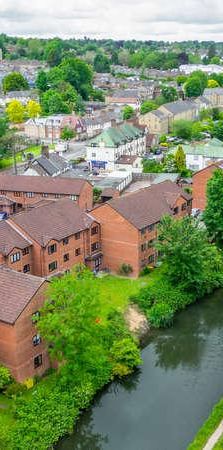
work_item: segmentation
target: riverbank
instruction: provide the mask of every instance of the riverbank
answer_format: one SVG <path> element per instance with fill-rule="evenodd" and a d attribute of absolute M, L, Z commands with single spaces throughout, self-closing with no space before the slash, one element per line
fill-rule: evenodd
<path fill-rule="evenodd" d="M 214 447 L 210 446 L 206 447 L 207 443 L 214 433 L 218 428 L 223 419 L 223 397 L 214 407 L 210 415 L 198 432 L 193 441 L 190 445 L 189 445 L 187 450 L 203 450 L 203 449 L 207 450 L 212 448 L 220 450 L 221 449 L 223 449 L 223 443 L 222 439 L 220 439 L 216 448 L 216 444 Z"/>

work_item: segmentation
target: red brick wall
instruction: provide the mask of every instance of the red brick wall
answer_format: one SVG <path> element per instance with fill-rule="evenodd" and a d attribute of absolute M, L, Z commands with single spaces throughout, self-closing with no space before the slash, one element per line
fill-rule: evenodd
<path fill-rule="evenodd" d="M 211 177 L 213 173 L 217 168 L 216 166 L 212 165 L 198 172 L 193 175 L 193 208 L 198 208 L 202 210 L 204 210 L 206 206 L 206 193 L 207 183 L 208 181 Z"/>
<path fill-rule="evenodd" d="M 32 322 L 32 314 L 41 308 L 45 299 L 44 293 L 47 285 L 46 281 L 38 291 L 18 319 L 14 325 L 11 325 L 0 322 L 0 363 L 8 367 L 17 381 L 21 382 L 30 377 L 37 375 L 42 375 L 50 366 L 49 356 L 43 341 L 38 346 L 33 346 L 32 337 L 37 334 L 36 326 Z M 35 369 L 34 366 L 34 357 L 42 353 L 42 358 L 43 362 L 41 366 Z"/>
<path fill-rule="evenodd" d="M 81 191 L 78 203 L 79 207 L 83 210 L 91 210 L 93 207 L 93 188 L 91 184 L 87 182 L 86 182 L 83 187 Z"/>

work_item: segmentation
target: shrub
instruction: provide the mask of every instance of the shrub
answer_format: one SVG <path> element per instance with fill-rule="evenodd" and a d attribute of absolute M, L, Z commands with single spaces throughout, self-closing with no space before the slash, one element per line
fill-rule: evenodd
<path fill-rule="evenodd" d="M 27 387 L 23 384 L 17 383 L 18 382 L 13 382 L 6 388 L 5 393 L 7 397 L 14 397 L 22 395 L 23 393 L 27 391 Z"/>
<path fill-rule="evenodd" d="M 140 276 L 145 276 L 151 273 L 152 271 L 153 273 L 154 268 L 149 266 L 147 266 L 143 268 L 140 273 Z"/>
<path fill-rule="evenodd" d="M 0 366 L 0 390 L 1 390 L 10 383 L 11 379 L 10 371 L 6 367 L 2 366 Z"/>
<path fill-rule="evenodd" d="M 150 324 L 155 328 L 166 327 L 171 326 L 173 322 L 174 313 L 174 309 L 169 305 L 166 303 L 162 302 L 156 304 L 152 307 L 148 313 L 148 316 Z"/>
<path fill-rule="evenodd" d="M 124 263 L 120 266 L 119 273 L 122 275 L 128 275 L 133 272 L 133 269 L 131 265 L 129 264 Z"/>
<path fill-rule="evenodd" d="M 130 336 L 121 340 L 114 342 L 114 343 L 111 349 L 111 357 L 113 364 L 113 375 L 120 376 L 124 376 L 132 372 L 134 368 L 142 363 L 139 349 L 134 341 Z"/>

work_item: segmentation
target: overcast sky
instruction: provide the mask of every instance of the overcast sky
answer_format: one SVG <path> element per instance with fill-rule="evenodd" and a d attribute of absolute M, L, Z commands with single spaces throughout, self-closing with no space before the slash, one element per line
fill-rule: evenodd
<path fill-rule="evenodd" d="M 0 32 L 12 35 L 50 37 L 54 36 L 67 37 L 81 37 L 85 36 L 99 38 L 110 37 L 116 39 L 175 40 L 184 40 L 191 39 L 223 41 L 223 0 L 217 0 L 161 0 L 35 0 L 0 0 Z"/>

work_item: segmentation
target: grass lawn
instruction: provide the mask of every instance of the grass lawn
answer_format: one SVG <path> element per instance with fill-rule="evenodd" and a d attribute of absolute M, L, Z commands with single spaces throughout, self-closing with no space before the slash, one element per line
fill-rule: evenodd
<path fill-rule="evenodd" d="M 41 152 L 41 147 L 40 145 L 38 146 L 32 146 L 16 154 L 16 159 L 17 163 L 21 163 L 25 161 L 24 160 L 22 156 L 24 154 L 32 153 L 35 156 L 39 156 Z M 12 156 L 11 157 L 3 158 L 0 157 L 0 170 L 2 169 L 6 169 L 12 167 L 14 163 L 14 160 Z M 48 146 L 52 149 L 54 149 L 54 145 L 52 145 Z"/>
<path fill-rule="evenodd" d="M 210 415 L 206 421 L 198 432 L 193 441 L 188 447 L 187 450 L 202 450 L 205 445 L 210 437 L 214 432 L 220 423 L 223 418 L 223 399 L 221 399 L 218 404 L 215 405 Z M 215 445 L 214 449 L 218 450 L 223 449 L 223 441 L 221 438 L 220 441 Z"/>

